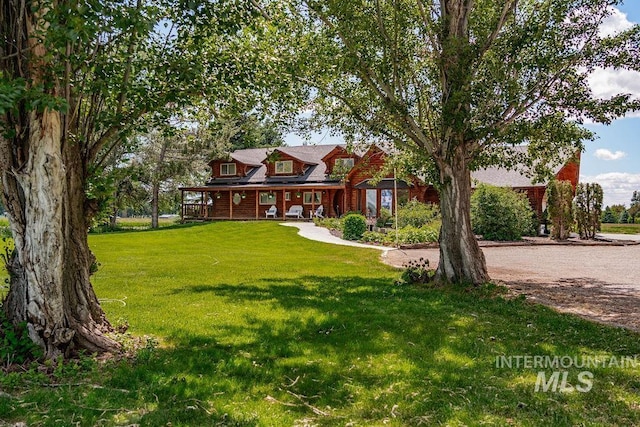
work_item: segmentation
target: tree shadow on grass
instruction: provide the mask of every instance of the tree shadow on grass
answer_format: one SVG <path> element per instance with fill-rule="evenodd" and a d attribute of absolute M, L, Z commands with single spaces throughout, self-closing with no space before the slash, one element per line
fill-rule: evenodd
<path fill-rule="evenodd" d="M 534 392 L 538 368 L 496 366 L 496 356 L 578 356 L 594 354 L 638 355 L 640 351 L 638 336 L 626 330 L 609 328 L 518 300 L 482 297 L 480 293 L 454 289 L 427 289 L 391 285 L 387 279 L 303 275 L 289 279 L 269 278 L 251 283 L 185 286 L 173 291 L 167 298 L 183 293 L 199 300 L 221 301 L 227 315 L 199 318 L 210 333 L 196 333 L 184 328 L 165 338 L 169 346 L 141 351 L 134 363 L 115 363 L 101 373 L 100 386 L 60 386 L 42 393 L 56 393 L 56 399 L 48 398 L 47 418 L 26 418 L 36 424 L 55 425 L 55 419 L 73 420 L 83 425 L 244 425 L 383 425 L 510 425 L 574 425 L 579 424 L 638 425 L 640 421 L 638 394 L 640 382 L 638 369 L 594 369 L 593 390 L 587 393 Z M 581 368 L 566 369 L 574 387 Z M 549 378 L 551 369 L 542 369 Z"/>
<path fill-rule="evenodd" d="M 620 390 L 631 394 L 639 389 L 638 369 L 594 369 L 593 392 L 586 393 L 534 392 L 538 370 L 523 366 L 508 368 L 496 367 L 496 356 L 576 356 L 624 352 L 628 355 L 640 353 L 637 337 L 628 332 L 594 325 L 571 316 L 560 316 L 545 308 L 514 300 L 490 299 L 462 291 L 431 290 L 392 286 L 387 281 L 357 277 L 325 277 L 309 275 L 291 279 L 264 279 L 251 284 L 182 287 L 174 292 L 201 295 L 209 292 L 225 299 L 229 309 L 236 309 L 242 321 L 223 323 L 210 318 L 211 336 L 195 335 L 186 330 L 169 338 L 174 347 L 160 350 L 142 367 L 137 367 L 144 401 L 157 396 L 158 408 L 144 416 L 147 421 L 167 419 L 185 422 L 219 421 L 244 425 L 292 425 L 303 420 L 321 425 L 345 424 L 354 419 L 360 424 L 425 425 L 454 423 L 475 424 L 573 425 L 600 418 L 618 424 L 640 423 L 636 400 L 620 401 Z M 180 406 L 192 398 L 209 406 L 184 412 Z M 568 368 L 570 382 L 574 385 L 581 368 Z M 550 377 L 552 369 L 540 368 Z"/>

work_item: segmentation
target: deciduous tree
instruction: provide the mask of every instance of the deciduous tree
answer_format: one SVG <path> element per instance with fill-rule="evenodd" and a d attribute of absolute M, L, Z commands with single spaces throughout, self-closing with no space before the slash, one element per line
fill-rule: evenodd
<path fill-rule="evenodd" d="M 352 1 L 314 0 L 269 1 L 264 13 L 275 22 L 274 55 L 297 80 L 311 87 L 309 104 L 319 122 L 340 129 L 350 140 L 393 141 L 400 149 L 413 151 L 424 161 L 439 192 L 442 219 L 437 277 L 443 281 L 481 283 L 489 280 L 485 260 L 472 232 L 470 220 L 471 171 L 485 166 L 498 165 L 512 167 L 523 163 L 535 172 L 548 172 L 550 167 L 579 150 L 590 133 L 579 125 L 586 118 L 603 124 L 639 105 L 624 93 L 605 100 L 595 98 L 587 82 L 587 74 L 596 67 L 640 68 L 637 58 L 640 30 L 638 26 L 612 36 L 601 35 L 598 28 L 619 0 L 481 0 L 356 0 Z M 516 144 L 528 143 L 525 153 L 512 149 Z"/>
<path fill-rule="evenodd" d="M 3 197 L 15 242 L 15 249 L 8 262 L 10 289 L 2 308 L 13 322 L 26 322 L 30 337 L 42 347 L 47 358 L 69 355 L 82 349 L 92 352 L 118 351 L 119 346 L 110 335 L 112 329 L 101 308 L 89 281 L 96 262 L 87 244 L 87 229 L 99 206 L 88 187 L 92 173 L 100 170 L 101 161 L 139 125 L 142 116 L 162 123 L 176 111 L 204 96 L 226 99 L 244 80 L 239 49 L 226 49 L 255 12 L 254 8 L 234 1 L 209 3 L 136 0 L 113 1 L 105 0 L 3 0 L 0 4 L 0 127 L 0 171 Z M 203 32 L 214 49 L 204 52 L 200 38 Z"/>

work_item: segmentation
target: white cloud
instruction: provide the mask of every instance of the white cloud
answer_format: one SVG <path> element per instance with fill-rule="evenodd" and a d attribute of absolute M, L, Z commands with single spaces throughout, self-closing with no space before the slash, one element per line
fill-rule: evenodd
<path fill-rule="evenodd" d="M 617 160 L 622 158 L 626 156 L 626 153 L 622 151 L 617 151 L 614 153 L 607 149 L 597 149 L 594 155 L 598 158 L 604 160 Z"/>
<path fill-rule="evenodd" d="M 615 95 L 622 94 L 631 94 L 633 98 L 640 98 L 640 72 L 630 70 L 607 68 L 597 68 L 587 76 L 588 81 L 595 97 L 602 99 L 608 99 Z M 635 24 L 628 20 L 627 15 L 615 8 L 611 8 L 611 15 L 604 20 L 600 27 L 600 36 L 611 36 L 630 28 Z M 628 113 L 625 117 L 640 117 L 640 111 Z"/>
<path fill-rule="evenodd" d="M 610 206 L 614 204 L 621 204 L 629 206 L 633 192 L 640 190 L 640 173 L 636 174 L 628 173 L 613 172 L 590 176 L 580 175 L 580 183 L 598 183 L 602 186 L 604 194 L 603 206 Z"/>
<path fill-rule="evenodd" d="M 616 8 L 611 8 L 611 15 L 604 19 L 600 27 L 599 35 L 602 37 L 611 36 L 628 29 L 632 27 L 634 24 L 627 19 L 627 15 Z"/>
<path fill-rule="evenodd" d="M 622 93 L 627 93 L 631 94 L 637 99 L 640 95 L 640 73 L 632 70 L 607 68 L 597 68 L 589 74 L 588 79 L 589 84 L 595 96 L 602 99 L 607 99 L 615 95 Z"/>

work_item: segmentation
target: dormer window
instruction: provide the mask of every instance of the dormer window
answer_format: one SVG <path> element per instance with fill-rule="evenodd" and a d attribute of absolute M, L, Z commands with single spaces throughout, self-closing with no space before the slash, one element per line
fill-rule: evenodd
<path fill-rule="evenodd" d="M 220 166 L 220 175 L 223 176 L 235 176 L 236 174 L 236 164 L 234 163 L 222 163 Z"/>
<path fill-rule="evenodd" d="M 352 158 L 337 158 L 335 161 L 335 166 L 337 169 L 344 170 L 348 170 L 354 167 L 354 159 Z"/>
<path fill-rule="evenodd" d="M 293 172 L 293 161 L 291 160 L 286 160 L 284 161 L 276 161 L 275 164 L 275 173 L 278 174 L 292 174 Z"/>

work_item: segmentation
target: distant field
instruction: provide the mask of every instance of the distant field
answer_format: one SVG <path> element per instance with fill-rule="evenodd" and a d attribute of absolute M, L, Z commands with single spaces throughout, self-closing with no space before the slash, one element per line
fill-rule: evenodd
<path fill-rule="evenodd" d="M 640 224 L 604 224 L 604 222 L 601 226 L 601 232 L 605 233 L 628 234 L 640 234 Z"/>
<path fill-rule="evenodd" d="M 151 227 L 151 217 L 133 217 L 131 218 L 118 218 L 117 223 L 120 226 L 124 228 L 139 227 Z M 169 218 L 159 218 L 159 224 L 161 227 L 164 226 L 174 225 L 177 221 L 181 220 L 179 216 Z"/>
<path fill-rule="evenodd" d="M 124 229 L 147 228 L 151 226 L 151 217 L 133 217 L 129 218 L 118 218 L 117 222 L 118 226 Z M 159 224 L 161 227 L 170 226 L 175 224 L 180 221 L 180 216 L 176 216 L 171 218 L 159 218 Z M 8 218 L 4 217 L 0 217 L 0 227 L 5 227 L 9 225 Z"/>

